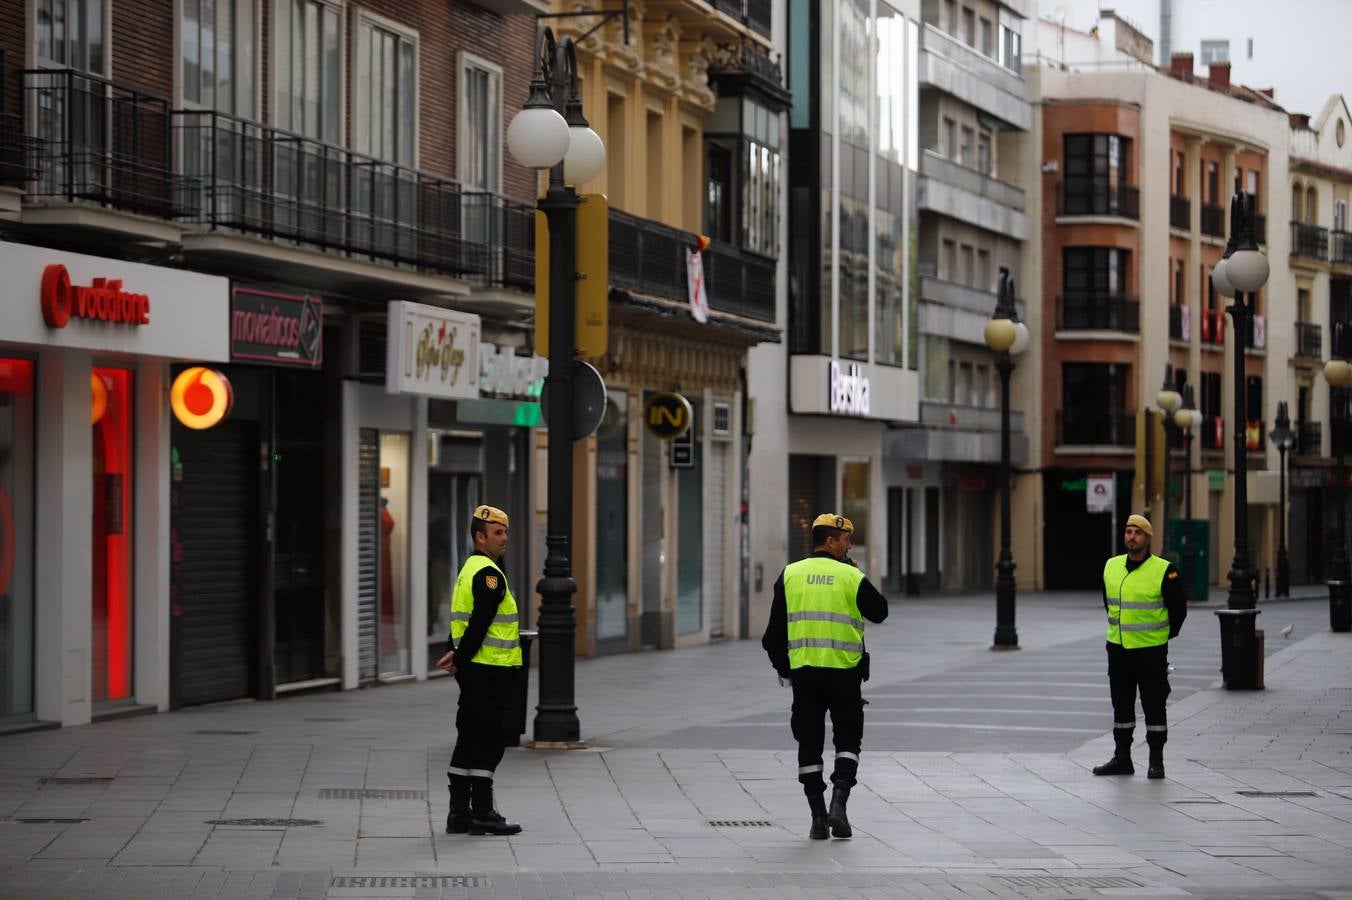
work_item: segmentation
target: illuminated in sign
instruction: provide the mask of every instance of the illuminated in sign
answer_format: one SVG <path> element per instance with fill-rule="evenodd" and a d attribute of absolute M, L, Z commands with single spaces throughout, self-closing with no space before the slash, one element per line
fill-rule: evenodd
<path fill-rule="evenodd" d="M 198 366 L 186 369 L 175 378 L 171 390 L 170 403 L 175 416 L 184 426 L 197 430 L 207 429 L 219 423 L 229 412 L 233 403 L 233 392 L 227 377 L 216 370 Z"/>

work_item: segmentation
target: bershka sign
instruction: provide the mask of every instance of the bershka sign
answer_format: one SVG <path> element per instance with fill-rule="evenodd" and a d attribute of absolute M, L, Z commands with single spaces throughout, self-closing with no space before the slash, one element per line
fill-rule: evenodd
<path fill-rule="evenodd" d="M 843 372 L 838 361 L 833 359 L 829 363 L 829 411 L 833 413 L 866 416 L 870 415 L 870 381 L 858 364 L 852 364 Z"/>
<path fill-rule="evenodd" d="M 150 321 L 150 300 L 149 295 L 123 290 L 123 280 L 95 277 L 89 286 L 74 285 L 66 267 L 58 262 L 46 266 L 42 275 L 40 291 L 40 303 L 44 321 L 51 328 L 65 328 L 73 317 L 123 325 L 138 326 L 148 325 Z"/>
<path fill-rule="evenodd" d="M 322 300 L 315 297 L 283 294 L 247 288 L 235 287 L 231 294 L 231 326 L 230 343 L 232 359 L 266 362 L 282 365 L 315 368 L 322 366 Z"/>
<path fill-rule="evenodd" d="M 475 315 L 407 301 L 394 301 L 389 304 L 386 383 L 386 392 L 422 395 L 447 399 L 470 399 L 479 397 L 479 376 L 480 318 Z"/>

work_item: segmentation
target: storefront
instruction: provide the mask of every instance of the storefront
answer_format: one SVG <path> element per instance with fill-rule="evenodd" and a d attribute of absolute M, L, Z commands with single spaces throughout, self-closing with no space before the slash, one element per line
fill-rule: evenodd
<path fill-rule="evenodd" d="M 172 359 L 217 363 L 227 360 L 227 281 L 210 276 L 18 244 L 0 243 L 0 270 L 6 274 L 0 308 L 0 604 L 0 674 L 5 686 L 0 714 L 75 725 L 137 705 L 169 707 L 169 648 L 164 637 L 170 613 L 169 558 L 170 413 L 167 398 Z"/>
<path fill-rule="evenodd" d="M 171 589 L 176 600 L 170 628 L 172 705 L 179 706 L 249 697 L 269 699 L 281 692 L 336 683 L 336 646 L 326 648 L 327 625 L 324 528 L 328 478 L 337 476 L 324 450 L 327 424 L 322 299 L 277 288 L 234 285 L 231 292 L 229 327 L 231 366 L 223 367 L 235 399 L 228 419 L 209 429 L 192 429 L 175 420 L 172 425 L 173 461 L 171 493 L 172 545 Z"/>

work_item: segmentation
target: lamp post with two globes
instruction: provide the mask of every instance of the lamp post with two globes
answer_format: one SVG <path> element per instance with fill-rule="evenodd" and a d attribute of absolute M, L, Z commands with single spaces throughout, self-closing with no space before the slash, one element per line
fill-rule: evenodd
<path fill-rule="evenodd" d="M 1025 350 L 1030 340 L 1027 326 L 1018 319 L 1014 283 L 1008 268 L 1002 266 L 999 271 L 999 290 L 996 309 L 985 327 L 984 335 L 987 345 L 997 353 L 996 367 L 1001 379 L 1001 539 L 996 582 L 997 620 L 992 649 L 1003 650 L 1017 649 L 1015 565 L 1011 545 L 1011 457 L 1010 378 L 1014 368 L 1013 357 Z"/>
<path fill-rule="evenodd" d="M 1237 190 L 1231 200 L 1230 233 L 1224 257 L 1211 272 L 1212 282 L 1218 293 L 1233 300 L 1228 308 L 1234 328 L 1234 494 L 1234 558 L 1228 577 L 1230 584 L 1227 609 L 1217 611 L 1221 629 L 1223 678 L 1227 689 L 1261 689 L 1256 631 L 1257 610 L 1248 534 L 1246 404 L 1244 377 L 1245 346 L 1258 290 L 1267 282 L 1270 269 L 1266 256 L 1258 249 L 1253 232 L 1254 200 L 1250 194 Z"/>
<path fill-rule="evenodd" d="M 1183 521 L 1185 526 L 1182 538 L 1182 560 L 1187 593 L 1190 599 L 1195 599 L 1194 590 L 1196 550 L 1191 522 L 1192 518 L 1192 469 L 1191 458 L 1192 430 L 1199 422 L 1201 418 L 1193 403 L 1193 393 L 1191 385 L 1184 385 L 1182 404 L 1173 414 L 1173 420 L 1180 433 L 1183 444 L 1185 461 L 1184 472 L 1184 484 L 1185 506 Z"/>
<path fill-rule="evenodd" d="M 1168 555 L 1169 485 L 1170 442 L 1169 438 L 1172 431 L 1173 415 L 1181 408 L 1182 394 L 1174 387 L 1172 365 L 1166 362 L 1164 381 L 1156 396 L 1157 404 L 1164 414 L 1164 450 L 1162 510 L 1159 519 L 1160 523 L 1159 528 L 1161 533 L 1159 545 L 1163 555 Z"/>
<path fill-rule="evenodd" d="M 538 621 L 540 652 L 539 702 L 533 728 L 536 744 L 571 743 L 581 740 L 574 690 L 574 641 L 576 626 L 572 598 L 576 591 L 569 558 L 573 510 L 573 462 L 575 326 L 577 211 L 580 202 L 574 186 L 591 180 L 600 172 L 606 158 L 603 143 L 582 115 L 575 47 L 571 38 L 557 41 L 548 26 L 537 31 L 535 70 L 526 104 L 511 120 L 506 136 L 509 152 L 523 167 L 550 172 L 547 192 L 537 205 L 548 221 L 549 255 L 547 414 L 548 429 L 546 557 L 543 576 L 537 587 L 542 599 Z"/>

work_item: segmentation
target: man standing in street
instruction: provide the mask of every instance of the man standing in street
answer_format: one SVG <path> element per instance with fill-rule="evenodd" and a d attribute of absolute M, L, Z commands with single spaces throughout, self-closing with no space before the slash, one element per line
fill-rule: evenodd
<path fill-rule="evenodd" d="M 475 549 L 462 566 L 453 588 L 448 650 L 436 665 L 455 675 L 461 691 L 456 722 L 458 736 L 448 769 L 450 801 L 446 833 L 481 835 L 513 835 L 521 832 L 521 826 L 507 821 L 494 807 L 493 782 L 495 771 L 504 754 L 507 736 L 506 721 L 513 691 L 518 690 L 522 663 L 517 605 L 500 565 L 508 543 L 508 517 L 502 510 L 482 504 L 473 511 L 471 530 Z"/>
<path fill-rule="evenodd" d="M 1167 740 L 1166 699 L 1170 692 L 1167 655 L 1168 641 L 1179 633 L 1188 609 L 1177 567 L 1149 551 L 1154 528 L 1144 516 L 1133 514 L 1127 518 L 1123 539 L 1128 553 L 1110 558 L 1104 567 L 1103 599 L 1107 616 L 1107 642 L 1108 670 L 1114 718 L 1115 755 L 1107 762 L 1092 769 L 1095 775 L 1134 775 L 1131 750 L 1135 721 L 1136 694 L 1139 689 L 1146 726 L 1146 738 L 1149 751 L 1148 778 L 1164 779 L 1163 748 Z"/>
<path fill-rule="evenodd" d="M 787 565 L 774 584 L 772 606 L 762 644 L 781 679 L 789 679 L 793 693 L 791 731 L 798 743 L 798 772 L 811 812 L 810 839 L 849 838 L 853 833 L 847 817 L 848 794 L 856 782 L 864 719 L 861 685 L 868 677 L 868 658 L 864 644 L 865 620 L 880 624 L 888 614 L 887 600 L 846 557 L 852 541 L 853 524 L 841 515 L 823 514 L 814 519 L 812 530 L 814 552 L 809 558 Z M 825 802 L 823 751 L 826 713 L 831 715 L 835 756 L 830 807 Z"/>

